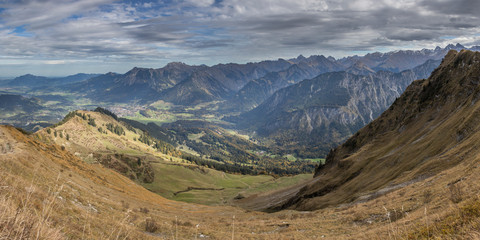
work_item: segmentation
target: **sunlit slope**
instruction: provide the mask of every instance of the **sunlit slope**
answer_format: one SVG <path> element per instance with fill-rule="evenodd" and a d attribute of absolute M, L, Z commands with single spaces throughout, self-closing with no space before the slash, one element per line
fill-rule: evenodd
<path fill-rule="evenodd" d="M 167 200 L 145 189 L 123 176 L 98 164 L 88 164 L 57 145 L 46 144 L 39 141 L 37 136 L 28 136 L 11 127 L 0 126 L 0 237 L 8 239 L 29 238 L 54 239 L 199 239 L 207 237 L 212 239 L 256 239 L 351 239 L 430 238 L 434 237 L 472 239 L 479 235 L 478 226 L 480 211 L 478 196 L 480 185 L 479 150 L 474 150 L 458 155 L 463 161 L 455 166 L 429 178 L 393 189 L 366 196 L 354 204 L 338 205 L 310 212 L 301 212 L 286 210 L 269 214 L 243 210 L 231 207 L 210 207 Z M 146 233 L 146 222 L 155 221 L 156 230 Z M 458 148 L 467 149 L 463 143 Z M 268 193 L 272 198 L 276 193 Z"/>
<path fill-rule="evenodd" d="M 254 213 L 231 207 L 211 207 L 168 200 L 143 188 L 127 178 L 98 164 L 88 164 L 57 145 L 46 144 L 38 141 L 38 136 L 27 136 L 12 127 L 0 126 L 0 238 L 13 239 L 23 238 L 58 239 L 161 239 L 169 238 L 188 239 L 207 237 L 211 239 L 222 239 L 231 238 L 232 234 L 238 239 L 282 239 L 284 234 L 279 232 L 278 227 L 283 224 L 281 218 L 270 219 L 266 214 Z M 153 220 L 158 228 L 151 233 L 146 231 L 146 223 Z M 292 231 L 284 236 L 291 239 L 295 231 Z M 235 230 L 232 229 L 233 216 L 235 216 Z M 301 215 L 294 217 L 301 220 Z"/>
<path fill-rule="evenodd" d="M 35 135 L 45 142 L 53 142 L 60 146 L 64 146 L 66 150 L 79 157 L 88 163 L 99 163 L 124 175 L 153 192 L 170 199 L 212 205 L 228 205 L 235 204 L 234 198 L 251 195 L 261 191 L 278 189 L 311 179 L 312 174 L 302 174 L 297 176 L 276 178 L 266 175 L 255 176 L 226 173 L 193 164 L 181 158 L 182 153 L 167 143 L 151 138 L 149 144 L 139 141 L 144 136 L 149 136 L 143 131 L 132 127 L 122 121 L 118 121 L 114 115 L 110 115 L 99 112 L 85 111 L 75 111 L 54 127 L 41 130 Z M 114 132 L 110 131 L 106 126 L 113 126 Z M 160 148 L 155 147 L 159 144 Z"/>

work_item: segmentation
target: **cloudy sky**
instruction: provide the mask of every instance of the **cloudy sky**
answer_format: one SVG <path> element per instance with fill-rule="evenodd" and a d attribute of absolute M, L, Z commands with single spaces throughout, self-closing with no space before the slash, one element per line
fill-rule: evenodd
<path fill-rule="evenodd" d="M 153 0 L 149 1 L 73 0 L 0 0 L 0 76 L 16 76 L 28 73 L 49 76 L 65 75 L 79 72 L 96 73 L 115 72 L 124 73 L 134 66 L 159 68 L 171 61 L 212 65 L 217 63 L 258 61 L 266 59 L 289 58 L 302 54 L 306 56 L 320 54 L 338 57 L 376 51 L 384 52 L 393 50 L 431 48 L 457 42 L 467 46 L 480 45 L 480 0 Z"/>

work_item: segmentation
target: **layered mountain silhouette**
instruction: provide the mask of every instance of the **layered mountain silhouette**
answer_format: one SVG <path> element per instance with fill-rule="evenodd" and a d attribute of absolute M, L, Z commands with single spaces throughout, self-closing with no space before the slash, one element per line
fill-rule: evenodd
<path fill-rule="evenodd" d="M 224 107 L 225 111 L 243 111 L 252 109 L 254 107 L 259 105 L 276 91 L 280 89 L 302 81 L 302 80 L 312 78 L 322 73 L 329 72 L 339 71 L 344 69 L 344 66 L 331 59 L 328 59 L 323 56 L 312 56 L 307 58 L 300 56 L 298 58 L 293 60 L 295 64 L 285 70 L 277 72 L 272 72 L 259 79 L 252 80 L 236 93 L 234 97 L 228 100 Z"/>
<path fill-rule="evenodd" d="M 429 60 L 424 64 L 413 69 L 397 73 L 382 71 L 365 75 L 358 75 L 343 71 L 339 72 L 324 73 L 316 77 L 282 89 L 276 92 L 256 108 L 239 116 L 237 120 L 237 127 L 256 132 L 261 136 L 275 139 L 278 144 L 284 147 L 298 150 L 298 146 L 315 153 L 322 152 L 327 153 L 330 148 L 343 141 L 349 136 L 379 116 L 405 89 L 413 80 L 425 78 L 439 65 L 439 61 Z M 364 66 L 365 71 L 369 72 L 369 68 Z M 356 70 L 363 65 L 357 64 Z M 300 151 L 299 154 L 309 154 Z"/>
<path fill-rule="evenodd" d="M 219 64 L 211 67 L 203 65 L 197 66 L 191 66 L 183 63 L 173 62 L 160 69 L 134 68 L 124 74 L 116 74 L 113 78 L 111 72 L 79 83 L 74 83 L 60 88 L 61 90 L 84 94 L 91 99 L 98 100 L 101 95 L 104 101 L 117 102 L 128 102 L 133 101 L 152 102 L 160 99 L 174 104 L 187 106 L 212 101 L 227 101 L 221 107 L 224 111 L 233 112 L 241 112 L 249 110 L 259 105 L 279 89 L 295 84 L 305 79 L 311 79 L 322 73 L 338 71 L 345 71 L 358 75 L 364 75 L 374 71 L 386 70 L 396 73 L 419 66 L 429 60 L 439 60 L 451 49 L 459 50 L 465 48 L 463 45 L 449 45 L 445 48 L 427 49 L 415 51 L 399 51 L 384 53 L 373 53 L 362 56 L 355 56 L 339 59 L 323 56 L 299 57 L 287 60 L 266 61 L 243 64 Z"/>
<path fill-rule="evenodd" d="M 175 104 L 186 105 L 191 105 L 207 101 L 218 100 L 233 94 L 250 80 L 261 77 L 266 74 L 273 71 L 278 71 L 288 67 L 291 63 L 281 59 L 277 61 L 265 61 L 257 63 L 239 64 L 221 64 L 210 67 L 204 65 L 198 66 L 192 66 L 181 63 L 169 63 L 165 67 L 158 69 L 135 68 L 124 74 L 118 74 L 110 73 L 90 79 L 85 82 L 68 86 L 62 89 L 74 92 L 81 93 L 86 93 L 86 96 L 92 99 L 115 102 L 127 102 L 131 101 L 152 102 L 161 99 Z"/>
<path fill-rule="evenodd" d="M 39 87 L 48 87 L 54 85 L 62 85 L 69 84 L 86 80 L 99 75 L 100 74 L 93 74 L 77 73 L 79 74 L 72 75 L 65 77 L 51 77 L 37 76 L 30 74 L 23 75 L 16 78 L 12 80 L 2 82 L 2 86 L 13 87 L 26 87 L 30 88 Z"/>

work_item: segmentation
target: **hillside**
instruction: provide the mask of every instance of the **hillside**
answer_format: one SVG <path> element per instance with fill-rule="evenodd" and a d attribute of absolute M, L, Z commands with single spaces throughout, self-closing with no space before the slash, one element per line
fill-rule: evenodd
<path fill-rule="evenodd" d="M 105 167 L 112 169 L 154 192 L 170 199 L 206 204 L 219 205 L 229 205 L 238 194 L 249 195 L 261 189 L 276 189 L 303 181 L 311 176 L 316 164 L 311 162 L 304 162 L 309 171 L 304 171 L 294 164 L 287 160 L 272 160 L 264 159 L 263 163 L 256 155 L 247 151 L 259 147 L 246 141 L 235 143 L 240 139 L 224 140 L 221 132 L 215 133 L 207 128 L 200 131 L 208 131 L 218 137 L 211 142 L 216 148 L 201 140 L 201 133 L 197 132 L 198 138 L 192 141 L 197 142 L 199 146 L 213 151 L 209 153 L 201 152 L 212 156 L 200 158 L 184 152 L 188 146 L 175 146 L 151 136 L 149 132 L 154 129 L 136 128 L 141 123 L 119 121 L 115 115 L 104 109 L 99 108 L 95 111 L 76 111 L 69 114 L 59 123 L 51 127 L 38 131 L 35 135 L 45 142 L 57 144 L 88 163 L 100 164 Z M 261 172 L 277 172 L 266 167 L 268 162 L 270 168 L 287 170 L 291 173 L 308 173 L 297 176 L 277 178 L 267 175 L 257 175 Z M 182 142 L 188 141 L 188 137 L 195 134 L 186 131 L 181 133 L 177 128 L 177 133 L 169 137 L 178 139 Z M 214 157 L 215 154 L 231 157 L 227 160 Z M 249 174 L 255 174 L 255 176 L 234 174 L 243 171 Z M 247 160 L 260 162 L 245 166 Z M 240 148 L 241 144 L 249 144 L 250 147 Z M 230 144 L 223 149 L 222 144 Z M 186 139 L 181 138 L 185 134 Z M 223 170 L 219 171 L 211 168 Z"/>
<path fill-rule="evenodd" d="M 38 136 L 27 136 L 12 127 L 0 126 L 0 218 L 0 238 L 5 239 L 160 239 L 173 237 L 177 239 L 196 238 L 207 238 L 224 239 L 233 235 L 239 238 L 251 238 L 258 234 L 262 238 L 278 238 L 279 234 L 277 228 L 283 221 L 278 218 L 271 220 L 263 214 L 246 213 L 242 210 L 230 207 L 213 207 L 170 201 L 141 187 L 123 176 L 98 164 L 87 164 L 69 152 L 62 150 L 60 146 L 47 144 L 38 141 Z M 257 226 L 251 223 L 254 218 L 256 223 L 268 220 L 268 224 Z M 235 214 L 235 230 L 232 234 L 231 220 Z M 291 231 L 290 237 L 297 233 Z"/>
<path fill-rule="evenodd" d="M 208 238 L 215 239 L 265 239 L 313 239 L 324 238 L 342 239 L 435 238 L 465 238 L 478 236 L 477 224 L 480 213 L 480 202 L 474 197 L 478 194 L 480 178 L 478 163 L 469 157 L 479 152 L 464 152 L 458 157 L 466 157 L 464 163 L 445 171 L 437 177 L 404 185 L 392 192 L 386 191 L 364 198 L 356 204 L 338 205 L 310 212 L 286 210 L 269 214 L 230 207 L 213 207 L 167 200 L 141 187 L 121 175 L 98 164 L 88 164 L 59 146 L 43 143 L 44 139 L 39 135 L 26 135 L 12 127 L 0 126 L 0 223 L 0 237 L 8 239 L 15 238 L 64 239 L 163 239 L 167 238 L 182 239 Z M 275 203 L 277 194 L 269 192 L 258 196 L 270 196 L 270 203 Z M 241 198 L 235 203 L 243 205 Z"/>
<path fill-rule="evenodd" d="M 295 192 L 275 206 L 270 206 L 271 209 L 291 208 L 301 210 L 317 209 L 354 201 L 361 202 L 410 185 L 420 186 L 431 183 L 431 188 L 422 187 L 422 191 L 448 191 L 449 187 L 456 184 L 477 186 L 474 181 L 478 163 L 478 142 L 480 137 L 479 120 L 477 114 L 480 109 L 478 79 L 480 75 L 480 53 L 468 51 L 450 51 L 441 64 L 428 79 L 415 81 L 406 90 L 380 117 L 363 128 L 328 155 L 325 165 L 317 168 L 314 178 L 306 185 L 297 187 Z M 465 197 L 475 196 L 476 188 L 466 190 Z"/>
<path fill-rule="evenodd" d="M 381 114 L 404 90 L 411 82 L 417 79 L 426 78 L 438 66 L 439 62 L 431 60 L 415 68 L 398 73 L 383 71 L 366 75 L 357 75 L 346 72 L 334 72 L 322 74 L 316 77 L 282 89 L 276 92 L 256 108 L 239 116 L 236 120 L 238 128 L 255 131 L 258 136 L 268 139 L 284 149 L 296 152 L 299 156 L 308 157 L 315 157 L 326 155 L 330 149 L 340 143 Z M 364 70 L 368 70 L 367 66 L 363 66 Z M 357 69 L 362 66 L 357 63 Z"/>

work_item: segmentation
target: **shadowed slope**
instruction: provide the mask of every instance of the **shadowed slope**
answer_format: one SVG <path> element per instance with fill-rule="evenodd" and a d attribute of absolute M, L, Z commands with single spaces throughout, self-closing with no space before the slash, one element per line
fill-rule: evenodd
<path fill-rule="evenodd" d="M 272 209 L 292 208 L 302 210 L 311 210 L 367 198 L 372 194 L 392 189 L 427 178 L 456 165 L 468 158 L 476 158 L 478 141 L 480 141 L 480 104 L 478 100 L 480 96 L 480 53 L 468 51 L 451 51 L 445 58 L 439 68 L 434 71 L 429 79 L 414 81 L 388 110 L 377 119 L 363 128 L 339 147 L 329 153 L 325 165 L 318 168 L 311 182 L 299 190 L 295 196 L 271 208 Z"/>

